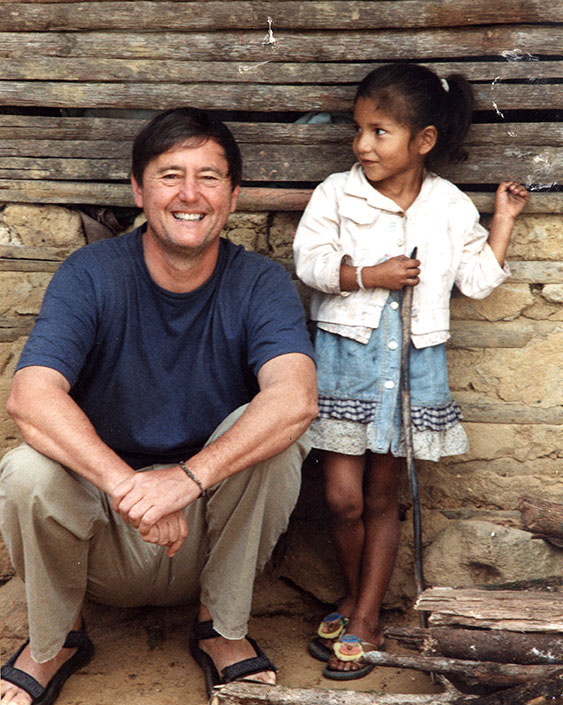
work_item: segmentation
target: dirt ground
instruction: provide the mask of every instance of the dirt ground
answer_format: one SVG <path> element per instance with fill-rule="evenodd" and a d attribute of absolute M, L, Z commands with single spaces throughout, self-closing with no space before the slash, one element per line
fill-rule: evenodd
<path fill-rule="evenodd" d="M 87 603 L 84 612 L 90 635 L 96 647 L 95 657 L 84 669 L 73 676 L 64 687 L 56 705 L 200 705 L 207 703 L 202 673 L 189 654 L 187 647 L 187 633 L 195 612 L 195 606 L 167 608 L 118 609 Z M 320 617 L 327 607 L 283 582 L 264 579 L 257 583 L 250 631 L 279 669 L 279 682 L 286 686 L 369 691 L 376 693 L 433 693 L 441 690 L 422 672 L 385 667 L 375 668 L 369 676 L 357 681 L 338 683 L 324 679 L 321 673 L 323 664 L 309 657 L 306 647 Z M 19 580 L 13 579 L 0 589 L 0 617 L 3 627 L 0 631 L 0 653 L 2 660 L 11 654 L 26 635 L 24 588 Z M 416 615 L 384 614 L 385 624 L 416 623 Z M 395 642 L 388 640 L 387 651 L 398 652 L 402 650 Z"/>

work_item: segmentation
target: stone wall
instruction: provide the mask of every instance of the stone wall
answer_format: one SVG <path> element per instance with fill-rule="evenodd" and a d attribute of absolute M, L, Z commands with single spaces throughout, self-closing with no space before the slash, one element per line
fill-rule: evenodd
<path fill-rule="evenodd" d="M 452 305 L 452 339 L 448 350 L 451 387 L 464 412 L 471 449 L 466 455 L 436 463 L 417 463 L 424 519 L 425 573 L 428 584 L 453 585 L 508 581 L 562 574 L 563 553 L 521 529 L 515 506 L 522 494 L 561 502 L 561 445 L 563 397 L 561 374 L 563 359 L 563 275 L 557 263 L 563 261 L 562 216 L 530 214 L 520 217 L 507 259 L 513 262 L 513 277 L 482 302 L 455 296 Z M 11 205 L 0 209 L 0 449 L 2 453 L 19 442 L 17 430 L 3 409 L 13 370 L 47 284 L 62 259 L 86 241 L 79 211 L 55 206 Z M 341 585 L 328 536 L 322 493 L 322 477 L 314 453 L 306 463 L 302 494 L 289 531 L 276 554 L 277 572 L 328 604 L 338 597 Z M 292 267 L 291 244 L 300 213 L 234 213 L 224 233 L 230 239 Z M 406 475 L 402 492 L 402 541 L 397 565 L 385 605 L 404 606 L 413 598 L 411 503 Z M 0 578 L 10 572 L 5 554 L 0 551 Z M 298 289 L 307 303 L 307 291 L 298 283 Z"/>

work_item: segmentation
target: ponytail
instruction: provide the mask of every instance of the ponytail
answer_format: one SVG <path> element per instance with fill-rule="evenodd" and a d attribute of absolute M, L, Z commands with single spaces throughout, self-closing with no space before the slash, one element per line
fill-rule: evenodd
<path fill-rule="evenodd" d="M 442 165 L 446 163 L 460 163 L 466 161 L 468 157 L 467 150 L 462 146 L 471 124 L 473 109 L 473 90 L 468 80 L 462 74 L 449 74 L 445 80 L 440 82 L 443 94 L 442 99 L 443 105 L 439 117 L 439 124 L 434 125 L 438 128 L 438 139 L 436 145 L 427 157 L 427 164 L 430 168 Z"/>

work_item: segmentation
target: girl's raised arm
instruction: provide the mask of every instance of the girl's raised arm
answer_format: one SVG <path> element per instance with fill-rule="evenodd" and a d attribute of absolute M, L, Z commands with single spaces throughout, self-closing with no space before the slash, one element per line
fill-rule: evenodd
<path fill-rule="evenodd" d="M 529 198 L 529 193 L 524 186 L 514 181 L 504 181 L 499 185 L 495 197 L 495 209 L 490 229 L 488 242 L 500 266 L 504 265 L 505 257 L 513 230 L 516 218 L 521 213 Z"/>

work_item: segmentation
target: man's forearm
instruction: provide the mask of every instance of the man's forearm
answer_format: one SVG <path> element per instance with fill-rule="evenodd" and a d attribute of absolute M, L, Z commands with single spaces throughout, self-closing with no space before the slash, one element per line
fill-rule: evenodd
<path fill-rule="evenodd" d="M 17 425 L 25 441 L 39 452 L 68 467 L 87 479 L 106 493 L 110 493 L 114 486 L 134 472 L 124 461 L 99 438 L 92 424 L 68 393 L 68 384 L 60 374 L 47 368 L 24 368 L 15 375 L 7 405 L 7 409 Z"/>
<path fill-rule="evenodd" d="M 225 433 L 188 460 L 187 464 L 206 488 L 246 468 L 283 452 L 304 433 L 317 414 L 317 396 L 314 363 L 304 355 L 282 356 L 293 359 L 288 367 L 278 358 L 269 369 L 265 366 L 263 383 L 260 391 L 234 425 Z"/>

